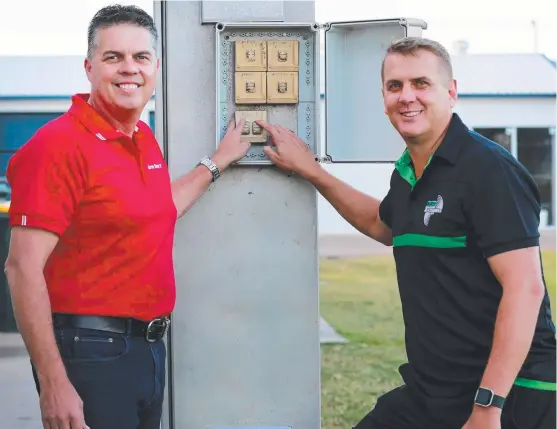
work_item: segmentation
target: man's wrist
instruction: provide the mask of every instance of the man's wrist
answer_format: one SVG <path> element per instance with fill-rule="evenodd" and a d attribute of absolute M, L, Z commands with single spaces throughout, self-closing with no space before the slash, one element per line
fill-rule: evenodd
<path fill-rule="evenodd" d="M 504 396 L 498 395 L 496 391 L 488 387 L 484 383 L 477 389 L 474 401 L 475 408 L 487 410 L 497 410 L 501 411 L 504 406 L 506 399 Z"/>
<path fill-rule="evenodd" d="M 219 166 L 212 158 L 208 157 L 203 157 L 200 161 L 198 165 L 201 165 L 208 170 L 212 177 L 212 182 L 214 182 L 221 176 L 222 170 Z"/>
<path fill-rule="evenodd" d="M 214 154 L 211 158 L 211 159 L 215 165 L 216 165 L 220 172 L 221 173 L 228 168 L 229 164 L 229 162 L 228 162 L 222 158 L 219 154 Z"/>
<path fill-rule="evenodd" d="M 473 413 L 480 415 L 486 415 L 499 414 L 499 416 L 502 412 L 502 409 L 494 406 L 485 407 L 475 404 L 474 403 Z"/>
<path fill-rule="evenodd" d="M 312 165 L 308 168 L 302 172 L 301 171 L 300 175 L 311 183 L 314 183 L 318 181 L 324 171 L 321 165 L 320 165 L 316 160 L 315 165 Z"/>
<path fill-rule="evenodd" d="M 37 376 L 40 386 L 46 388 L 51 387 L 55 387 L 60 384 L 69 381 L 65 367 L 61 361 L 57 364 L 55 364 L 46 371 L 41 371 L 37 369 Z"/>

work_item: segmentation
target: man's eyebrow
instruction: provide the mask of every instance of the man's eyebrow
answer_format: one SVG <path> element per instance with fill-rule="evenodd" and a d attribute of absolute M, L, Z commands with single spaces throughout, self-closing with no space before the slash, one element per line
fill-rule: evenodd
<path fill-rule="evenodd" d="M 112 50 L 106 51 L 104 51 L 103 56 L 109 55 L 113 55 L 122 56 L 123 54 L 122 52 Z M 144 50 L 133 54 L 135 55 L 133 56 L 142 55 L 147 55 L 152 56 L 152 52 L 151 52 L 147 50 Z"/>
<path fill-rule="evenodd" d="M 396 79 L 390 79 L 386 81 L 386 84 L 398 83 L 402 82 L 400 80 Z"/>
<path fill-rule="evenodd" d="M 103 52 L 103 56 L 110 55 L 122 55 L 122 53 L 117 51 L 110 50 L 108 51 Z"/>

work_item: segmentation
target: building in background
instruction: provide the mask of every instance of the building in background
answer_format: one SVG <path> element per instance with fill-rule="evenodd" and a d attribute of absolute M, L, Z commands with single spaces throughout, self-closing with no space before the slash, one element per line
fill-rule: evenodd
<path fill-rule="evenodd" d="M 556 207 L 556 165 L 557 156 L 555 148 L 556 106 L 556 65 L 541 54 L 467 54 L 465 44 L 461 44 L 457 54 L 453 55 L 454 73 L 458 83 L 459 99 L 455 110 L 471 128 L 504 146 L 528 169 L 538 184 L 541 193 L 543 209 L 541 226 L 555 225 Z M 84 71 L 84 58 L 79 56 L 0 56 L 0 177 L 4 175 L 9 158 L 38 128 L 66 111 L 71 104 L 70 95 L 79 92 L 88 92 L 89 84 Z M 329 171 L 356 188 L 381 199 L 387 193 L 393 165 L 351 165 L 335 164 L 325 166 Z M 342 234 L 357 233 L 323 198 L 319 196 L 319 234 Z M 148 104 L 141 119 L 154 128 L 154 98 Z M 362 138 L 373 138 L 371 134 Z"/>

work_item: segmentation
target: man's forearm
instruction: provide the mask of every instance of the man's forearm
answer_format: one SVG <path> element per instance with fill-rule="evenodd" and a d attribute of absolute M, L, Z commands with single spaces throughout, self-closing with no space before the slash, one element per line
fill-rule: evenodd
<path fill-rule="evenodd" d="M 339 214 L 351 224 L 355 228 L 364 234 L 384 244 L 388 245 L 392 245 L 392 234 L 379 226 L 379 208 L 381 201 L 365 194 L 355 189 L 332 175 L 322 168 L 318 167 L 311 172 L 307 174 L 306 179 L 310 181 L 324 198 L 337 210 Z"/>
<path fill-rule="evenodd" d="M 171 187 L 173 200 L 178 213 L 177 216 L 180 217 L 184 215 L 197 201 L 204 193 L 212 182 L 212 175 L 208 168 L 202 165 L 197 167 L 187 174 L 172 182 Z"/>
<path fill-rule="evenodd" d="M 59 381 L 67 379 L 66 371 L 57 346 L 53 330 L 50 302 L 43 274 L 41 271 L 31 269 L 9 262 L 6 267 L 6 274 L 10 288 L 15 315 L 19 330 L 28 351 L 31 360 L 36 369 L 40 384 L 44 387 L 50 384 L 54 384 Z"/>
<path fill-rule="evenodd" d="M 538 287 L 524 288 L 516 288 L 512 291 L 504 291 L 500 304 L 496 321 L 492 350 L 480 385 L 493 390 L 495 394 L 506 397 L 510 390 L 526 358 L 532 342 L 543 295 Z"/>

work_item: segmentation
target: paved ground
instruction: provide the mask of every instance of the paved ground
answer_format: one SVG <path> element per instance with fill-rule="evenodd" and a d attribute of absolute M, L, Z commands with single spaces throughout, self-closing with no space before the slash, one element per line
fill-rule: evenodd
<path fill-rule="evenodd" d="M 19 334 L 12 334 L 0 333 L 0 428 L 5 429 L 42 429 L 38 407 L 37 397 L 30 369 L 28 358 Z M 320 256 L 327 257 L 352 257 L 368 255 L 390 253 L 392 249 L 378 244 L 363 236 L 326 236 L 320 238 Z M 321 342 L 342 342 L 343 340 L 326 321 L 320 320 Z M 542 232 L 542 249 L 556 249 L 555 229 L 549 229 Z"/>

